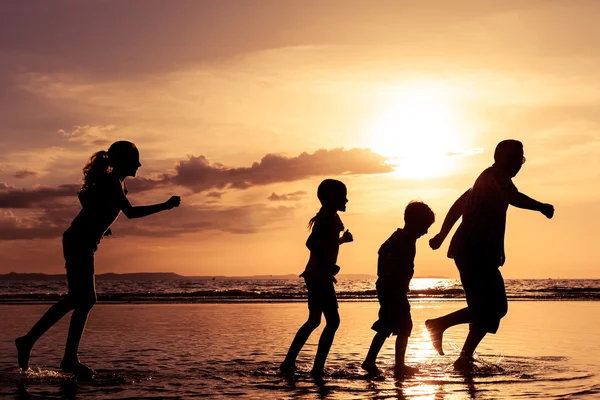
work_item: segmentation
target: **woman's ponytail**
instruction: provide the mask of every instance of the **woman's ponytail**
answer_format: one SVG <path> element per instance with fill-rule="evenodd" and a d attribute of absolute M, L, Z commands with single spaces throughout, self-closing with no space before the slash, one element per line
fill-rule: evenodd
<path fill-rule="evenodd" d="M 88 162 L 83 169 L 83 175 L 82 184 L 79 193 L 80 200 L 85 196 L 90 189 L 95 185 L 97 181 L 110 171 L 109 152 L 102 150 L 93 154 Z"/>

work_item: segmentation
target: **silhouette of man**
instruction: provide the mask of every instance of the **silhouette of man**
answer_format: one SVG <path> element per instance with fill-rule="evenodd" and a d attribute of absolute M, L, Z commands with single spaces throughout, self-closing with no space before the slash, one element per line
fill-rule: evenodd
<path fill-rule="evenodd" d="M 442 341 L 444 331 L 454 325 L 469 323 L 469 332 L 460 355 L 454 363 L 454 367 L 459 370 L 469 370 L 472 366 L 474 351 L 487 333 L 496 333 L 501 319 L 507 312 L 508 306 L 503 278 L 498 268 L 505 263 L 504 239 L 507 209 L 509 205 L 524 209 L 539 211 L 548 218 L 553 218 L 554 208 L 551 204 L 541 203 L 519 192 L 511 180 L 520 170 L 525 161 L 522 142 L 514 140 L 504 140 L 497 145 L 494 155 L 495 163 L 480 174 L 473 186 L 457 199 L 448 212 L 440 232 L 430 240 L 430 247 L 435 250 L 439 248 L 457 220 L 462 216 L 462 221 L 451 241 L 448 252 L 448 257 L 453 258 L 459 271 L 467 302 L 467 307 L 444 316 L 426 321 L 426 326 L 430 334 L 433 345 L 439 354 L 443 355 Z"/>

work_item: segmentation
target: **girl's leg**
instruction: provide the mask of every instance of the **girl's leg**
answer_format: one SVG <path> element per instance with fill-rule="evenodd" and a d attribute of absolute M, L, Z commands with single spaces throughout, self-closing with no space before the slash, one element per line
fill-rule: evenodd
<path fill-rule="evenodd" d="M 40 337 L 57 322 L 62 318 L 70 311 L 74 309 L 74 306 L 69 295 L 67 295 L 64 299 L 53 305 L 38 321 L 27 334 L 16 339 L 15 342 L 17 349 L 19 366 L 24 370 L 28 370 L 31 349 Z"/>
<path fill-rule="evenodd" d="M 73 301 L 75 305 L 70 324 L 64 356 L 61 364 L 61 368 L 76 375 L 85 376 L 92 375 L 94 371 L 80 363 L 78 359 L 78 351 L 79 345 L 87 320 L 89 313 L 96 302 L 95 279 L 93 268 L 82 268 L 76 270 L 69 274 L 69 286 L 74 289 L 69 293 L 73 295 Z"/>
<path fill-rule="evenodd" d="M 326 321 L 326 325 L 319 340 L 317 351 L 313 368 L 313 373 L 321 374 L 323 370 L 325 362 L 331 347 L 336 332 L 340 323 L 340 317 L 337 308 L 328 311 L 324 311 Z"/>
<path fill-rule="evenodd" d="M 281 365 L 280 370 L 286 370 L 293 369 L 297 356 L 313 331 L 320 325 L 321 319 L 321 311 L 317 311 L 309 310 L 309 318 L 299 329 L 289 349 L 285 359 Z"/>

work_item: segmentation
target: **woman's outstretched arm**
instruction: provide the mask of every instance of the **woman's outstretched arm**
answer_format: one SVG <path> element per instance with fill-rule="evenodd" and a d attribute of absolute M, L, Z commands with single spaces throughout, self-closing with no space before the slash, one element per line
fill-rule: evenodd
<path fill-rule="evenodd" d="M 116 196 L 116 200 L 120 208 L 127 218 L 131 219 L 144 217 L 179 206 L 181 201 L 179 196 L 173 196 L 165 202 L 152 205 L 138 206 L 132 206 L 119 183 L 119 187 L 115 187 L 114 195 Z"/>

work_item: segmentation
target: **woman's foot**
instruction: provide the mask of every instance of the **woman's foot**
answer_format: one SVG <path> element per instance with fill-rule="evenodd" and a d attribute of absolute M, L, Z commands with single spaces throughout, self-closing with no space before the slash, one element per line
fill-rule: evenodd
<path fill-rule="evenodd" d="M 27 371 L 29 368 L 29 363 L 32 346 L 25 337 L 20 337 L 15 340 L 15 344 L 17 349 L 18 355 L 18 363 L 20 367 L 23 371 Z"/>
<path fill-rule="evenodd" d="M 442 344 L 443 338 L 443 334 L 444 330 L 440 328 L 438 324 L 433 320 L 425 320 L 425 324 L 430 336 L 431 341 L 435 349 L 439 355 L 444 355 Z"/>
<path fill-rule="evenodd" d="M 407 365 L 403 365 L 399 366 L 395 366 L 394 369 L 394 376 L 398 378 L 402 378 L 406 376 L 410 376 L 415 374 L 419 372 L 419 369 L 415 367 L 411 367 Z"/>
<path fill-rule="evenodd" d="M 364 362 L 361 364 L 361 368 L 367 372 L 369 376 L 377 376 L 382 374 L 382 371 L 377 367 L 375 363 L 368 363 Z"/>
<path fill-rule="evenodd" d="M 457 360 L 453 363 L 454 369 L 461 372 L 469 372 L 473 370 L 474 359 L 472 356 L 468 356 L 464 355 L 461 352 L 461 354 Z"/>
<path fill-rule="evenodd" d="M 77 377 L 81 379 L 92 379 L 95 373 L 94 370 L 88 367 L 77 360 L 71 361 L 63 360 L 60 365 L 60 368 L 64 371 L 72 374 Z"/>
<path fill-rule="evenodd" d="M 310 372 L 310 375 L 313 379 L 318 380 L 323 380 L 323 378 L 325 375 L 325 373 L 323 369 L 321 369 L 317 368 L 317 369 L 313 368 Z"/>

